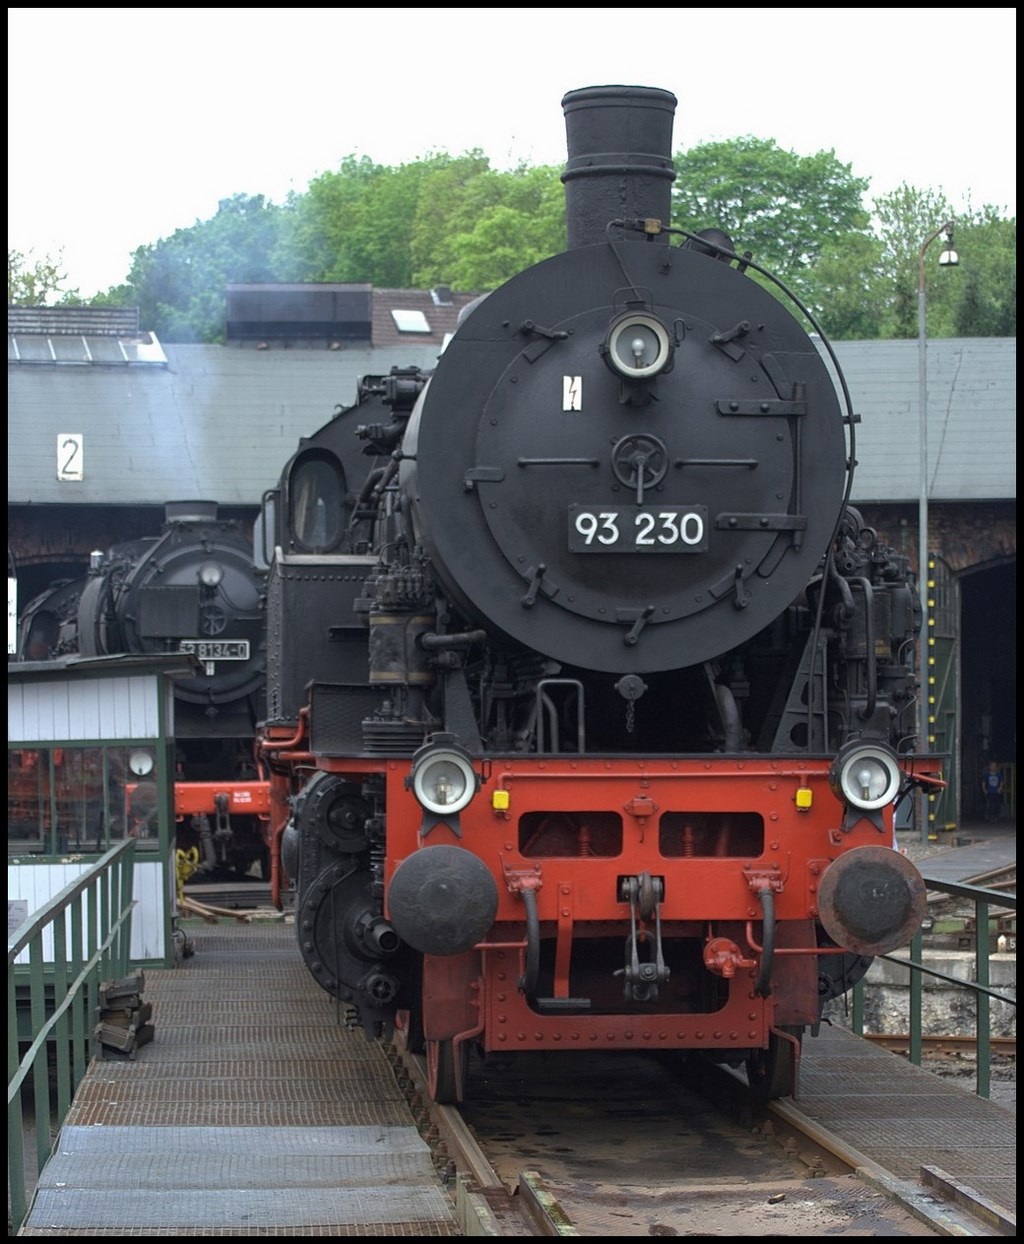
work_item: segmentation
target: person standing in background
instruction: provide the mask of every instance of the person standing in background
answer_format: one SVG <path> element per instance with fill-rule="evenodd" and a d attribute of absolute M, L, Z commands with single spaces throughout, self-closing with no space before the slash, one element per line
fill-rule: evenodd
<path fill-rule="evenodd" d="M 1003 793 L 1003 776 L 998 762 L 993 760 L 989 762 L 982 776 L 982 790 L 984 801 L 984 817 L 986 822 L 997 822 L 1001 817 Z"/>

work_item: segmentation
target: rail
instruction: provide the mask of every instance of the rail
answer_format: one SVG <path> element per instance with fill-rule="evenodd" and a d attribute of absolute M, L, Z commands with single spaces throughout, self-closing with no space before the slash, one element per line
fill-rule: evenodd
<path fill-rule="evenodd" d="M 27 1214 L 26 1173 L 26 1106 L 34 1116 L 37 1172 L 42 1169 L 94 1051 L 94 1030 L 101 983 L 128 974 L 130 957 L 134 840 L 129 837 L 110 850 L 20 925 L 8 940 L 8 1171 L 9 1235 L 16 1235 Z M 19 1018 L 28 1023 L 27 1032 L 20 1029 Z"/>
<path fill-rule="evenodd" d="M 990 1098 L 992 1041 L 991 1004 L 993 1000 L 1015 1007 L 1017 997 L 991 987 L 991 938 L 989 910 L 991 906 L 1016 911 L 1016 895 L 999 890 L 958 882 L 945 882 L 927 879 L 927 889 L 973 903 L 975 914 L 973 940 L 975 980 L 964 980 L 929 966 L 923 961 L 924 931 L 920 929 L 910 943 L 908 957 L 888 953 L 880 957 L 909 971 L 909 1059 L 914 1065 L 921 1066 L 924 1041 L 923 1001 L 925 975 L 973 993 L 975 1003 L 976 1095 Z M 851 1029 L 861 1036 L 865 1035 L 865 992 L 868 987 L 866 976 L 854 985 L 851 1009 Z"/>

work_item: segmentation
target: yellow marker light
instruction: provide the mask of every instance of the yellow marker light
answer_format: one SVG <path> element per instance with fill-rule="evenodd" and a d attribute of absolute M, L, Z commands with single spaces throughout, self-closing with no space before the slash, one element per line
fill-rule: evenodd
<path fill-rule="evenodd" d="M 810 788 L 803 787 L 797 789 L 795 796 L 795 803 L 797 808 L 801 810 L 807 810 L 811 808 L 813 801 L 813 794 Z"/>
<path fill-rule="evenodd" d="M 507 810 L 510 805 L 510 795 L 508 790 L 502 789 L 496 789 L 492 795 L 492 807 L 496 810 Z"/>

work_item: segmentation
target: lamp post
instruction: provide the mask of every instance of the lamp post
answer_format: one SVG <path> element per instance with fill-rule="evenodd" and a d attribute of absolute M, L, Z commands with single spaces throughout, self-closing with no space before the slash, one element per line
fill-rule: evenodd
<path fill-rule="evenodd" d="M 953 223 L 951 219 L 928 235 L 919 247 L 918 284 L 919 429 L 919 525 L 918 575 L 921 617 L 921 629 L 919 645 L 919 728 L 918 751 L 922 756 L 930 752 L 934 679 L 933 641 L 931 631 L 934 624 L 931 616 L 929 594 L 927 404 L 925 253 L 929 245 L 944 234 L 945 245 L 939 259 L 940 267 L 951 267 L 959 264 L 959 257 L 953 246 Z M 929 837 L 928 796 L 922 792 L 920 820 L 920 840 L 925 843 Z"/>

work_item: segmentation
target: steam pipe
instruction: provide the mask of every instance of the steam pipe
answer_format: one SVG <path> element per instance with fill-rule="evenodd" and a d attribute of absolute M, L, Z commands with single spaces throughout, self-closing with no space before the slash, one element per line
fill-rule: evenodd
<path fill-rule="evenodd" d="M 472 644 L 483 642 L 486 638 L 486 632 L 479 629 L 466 632 L 448 634 L 444 635 L 428 632 L 420 635 L 418 641 L 425 650 L 435 650 L 469 648 Z"/>
<path fill-rule="evenodd" d="M 875 648 L 873 601 L 873 587 L 866 577 L 856 577 L 852 581 L 860 586 L 864 593 L 866 666 L 865 680 L 867 685 L 867 703 L 857 711 L 861 720 L 869 720 L 874 714 L 877 698 L 877 666 Z"/>
<path fill-rule="evenodd" d="M 526 886 L 520 893 L 526 910 L 527 938 L 527 946 L 525 972 L 519 984 L 526 997 L 532 1001 L 535 994 L 539 969 L 540 947 L 540 927 L 535 890 Z"/>
<path fill-rule="evenodd" d="M 722 683 L 713 685 L 724 730 L 724 751 L 729 752 L 740 751 L 742 736 L 738 706 L 730 688 Z"/>
<path fill-rule="evenodd" d="M 769 885 L 758 890 L 758 897 L 762 909 L 763 923 L 763 945 L 760 969 L 755 992 L 762 997 L 767 997 L 771 994 L 770 982 L 774 959 L 776 923 L 774 905 L 774 895 Z"/>

